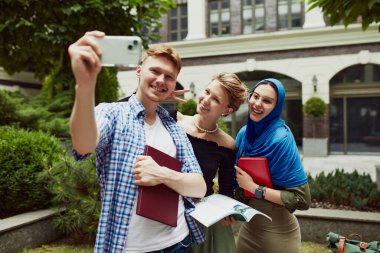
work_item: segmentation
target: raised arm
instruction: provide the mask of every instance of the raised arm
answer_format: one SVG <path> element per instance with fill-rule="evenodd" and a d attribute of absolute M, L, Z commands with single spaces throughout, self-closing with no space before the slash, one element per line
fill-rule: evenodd
<path fill-rule="evenodd" d="M 101 69 L 101 65 L 99 57 L 101 53 L 97 43 L 93 38 L 105 36 L 103 32 L 95 31 L 88 32 L 76 42 L 69 47 L 69 53 L 71 60 L 72 69 L 76 82 L 76 91 L 74 104 L 70 120 L 70 127 L 73 146 L 78 153 L 83 155 L 94 151 L 98 142 L 98 133 L 95 118 L 95 88 L 97 76 Z"/>

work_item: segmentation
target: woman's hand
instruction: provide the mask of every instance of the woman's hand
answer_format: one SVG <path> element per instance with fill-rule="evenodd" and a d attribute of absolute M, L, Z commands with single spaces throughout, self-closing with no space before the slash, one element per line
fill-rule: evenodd
<path fill-rule="evenodd" d="M 228 216 L 226 217 L 221 220 L 220 221 L 221 224 L 224 225 L 233 225 L 237 223 L 237 222 L 232 216 Z"/>
<path fill-rule="evenodd" d="M 258 186 L 253 180 L 250 175 L 240 168 L 236 166 L 235 167 L 236 171 L 237 181 L 240 187 L 253 193 L 255 192 L 256 188 L 258 188 Z"/>

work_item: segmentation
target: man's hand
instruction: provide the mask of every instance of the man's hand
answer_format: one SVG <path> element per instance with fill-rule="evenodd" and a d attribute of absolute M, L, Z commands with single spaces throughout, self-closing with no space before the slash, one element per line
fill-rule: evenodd
<path fill-rule="evenodd" d="M 71 45 L 69 47 L 68 51 L 70 56 L 72 69 L 74 75 L 78 86 L 85 85 L 95 86 L 97 76 L 101 69 L 101 63 L 99 57 L 102 53 L 97 42 L 95 41 L 94 37 L 103 37 L 105 34 L 99 31 L 92 31 L 87 33 L 77 41 Z"/>
<path fill-rule="evenodd" d="M 142 155 L 137 157 L 137 163 L 136 161 L 135 167 L 133 171 L 134 181 L 136 185 L 147 186 L 154 186 L 159 184 L 164 182 L 163 181 L 168 177 L 168 171 L 171 170 L 164 167 L 159 166 L 150 156 L 142 156 Z"/>

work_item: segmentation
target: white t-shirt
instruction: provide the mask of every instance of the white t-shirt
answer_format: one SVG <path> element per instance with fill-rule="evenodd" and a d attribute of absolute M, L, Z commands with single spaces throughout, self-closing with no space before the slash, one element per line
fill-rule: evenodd
<path fill-rule="evenodd" d="M 190 233 L 184 215 L 185 210 L 183 200 L 181 196 L 179 196 L 178 218 L 177 227 L 172 227 L 156 221 L 140 216 L 136 214 L 136 201 L 135 201 L 127 235 L 126 246 L 123 252 L 136 253 L 154 251 L 166 248 L 181 241 Z M 168 154 L 171 156 L 176 157 L 176 147 L 171 137 L 157 114 L 156 115 L 156 121 L 151 125 L 145 123 L 144 126 L 147 144 Z"/>

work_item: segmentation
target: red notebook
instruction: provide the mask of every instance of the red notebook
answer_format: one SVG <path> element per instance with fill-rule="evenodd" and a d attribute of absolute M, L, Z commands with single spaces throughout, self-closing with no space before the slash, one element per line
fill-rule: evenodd
<path fill-rule="evenodd" d="M 161 184 L 154 186 L 139 186 L 138 192 L 137 207 L 136 214 L 165 224 L 174 227 L 178 226 L 177 225 L 179 198 L 179 194 L 175 191 L 163 184 Z M 144 155 L 151 156 L 160 166 L 164 166 L 176 171 L 180 172 L 182 167 L 181 162 L 175 158 L 146 144 L 145 148 Z"/>
<path fill-rule="evenodd" d="M 270 188 L 273 188 L 272 182 L 269 169 L 267 158 L 249 157 L 242 157 L 238 159 L 238 166 L 250 175 L 255 183 L 259 185 L 263 185 Z M 253 197 L 255 196 L 252 192 L 245 190 L 245 196 L 248 197 Z"/>

